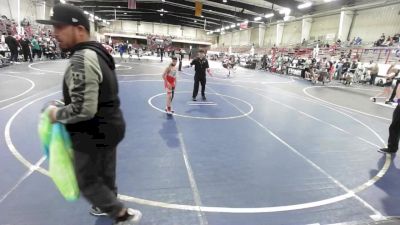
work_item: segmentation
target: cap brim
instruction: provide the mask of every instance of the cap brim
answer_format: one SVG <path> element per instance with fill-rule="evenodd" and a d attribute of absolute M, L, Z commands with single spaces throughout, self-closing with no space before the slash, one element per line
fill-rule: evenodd
<path fill-rule="evenodd" d="M 66 23 L 54 20 L 37 20 L 35 21 L 40 24 L 51 25 L 55 25 L 64 24 Z"/>

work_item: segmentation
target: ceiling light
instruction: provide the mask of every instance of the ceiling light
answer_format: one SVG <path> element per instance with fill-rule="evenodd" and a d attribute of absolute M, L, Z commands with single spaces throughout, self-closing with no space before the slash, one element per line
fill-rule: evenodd
<path fill-rule="evenodd" d="M 221 27 L 221 31 L 224 31 L 226 29 L 222 28 Z"/>
<path fill-rule="evenodd" d="M 261 17 L 258 17 L 254 18 L 254 21 L 257 21 L 261 20 Z"/>
<path fill-rule="evenodd" d="M 227 0 L 223 0 L 224 3 L 227 3 Z"/>
<path fill-rule="evenodd" d="M 312 6 L 312 2 L 305 2 L 305 3 L 298 5 L 298 9 L 303 9 L 308 8 Z"/>
<path fill-rule="evenodd" d="M 274 13 L 269 13 L 271 14 L 267 14 L 266 13 L 265 18 L 270 18 L 274 16 Z"/>
<path fill-rule="evenodd" d="M 110 22 L 107 22 L 107 25 L 110 25 Z"/>
<path fill-rule="evenodd" d="M 280 10 L 279 13 L 279 14 L 283 14 L 288 15 L 291 13 L 291 9 L 287 8 L 284 8 Z"/>
<path fill-rule="evenodd" d="M 95 19 L 97 20 L 101 19 L 97 16 L 95 16 Z"/>
<path fill-rule="evenodd" d="M 202 16 L 201 14 L 201 18 L 204 18 L 203 14 Z"/>
<path fill-rule="evenodd" d="M 195 23 L 197 23 L 197 20 L 194 20 Z"/>
<path fill-rule="evenodd" d="M 237 26 L 234 24 L 229 27 L 231 28 L 235 28 Z"/>
<path fill-rule="evenodd" d="M 124 14 L 125 15 L 127 15 L 126 11 Z"/>
<path fill-rule="evenodd" d="M 60 0 L 61 3 L 64 4 L 67 2 L 64 0 Z"/>
<path fill-rule="evenodd" d="M 90 13 L 86 11 L 84 11 L 84 15 L 85 13 L 86 15 Z"/>
<path fill-rule="evenodd" d="M 163 16 L 165 14 L 161 13 L 160 16 Z"/>
<path fill-rule="evenodd" d="M 165 0 L 160 0 L 163 2 L 165 2 Z"/>
<path fill-rule="evenodd" d="M 121 6 L 116 6 L 119 8 L 121 8 Z"/>
<path fill-rule="evenodd" d="M 226 30 L 231 28 L 229 27 L 231 26 L 226 26 L 225 28 Z"/>
<path fill-rule="evenodd" d="M 240 26 L 240 23 L 235 24 L 238 26 Z"/>
<path fill-rule="evenodd" d="M 103 23 L 106 23 L 107 22 L 104 18 L 103 21 Z"/>
<path fill-rule="evenodd" d="M 247 24 L 247 23 L 250 21 L 246 20 L 243 22 Z"/>

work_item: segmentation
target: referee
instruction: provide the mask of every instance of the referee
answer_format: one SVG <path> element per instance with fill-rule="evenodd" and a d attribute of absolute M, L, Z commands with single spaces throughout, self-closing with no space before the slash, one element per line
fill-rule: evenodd
<path fill-rule="evenodd" d="M 400 104 L 398 104 L 394 111 L 393 115 L 392 122 L 389 127 L 389 134 L 388 143 L 387 147 L 383 148 L 382 147 L 379 151 L 383 153 L 393 154 L 397 152 L 400 138 Z"/>
<path fill-rule="evenodd" d="M 198 92 L 199 88 L 200 83 L 202 87 L 201 91 L 202 99 L 204 102 L 206 99 L 205 93 L 206 77 L 206 70 L 211 77 L 211 72 L 210 72 L 208 60 L 205 57 L 205 51 L 201 48 L 198 53 L 198 57 L 192 60 L 192 61 L 189 66 L 195 66 L 194 86 L 193 91 L 192 99 L 193 101 L 197 101 L 196 97 L 197 97 Z"/>
<path fill-rule="evenodd" d="M 389 127 L 389 133 L 388 144 L 386 148 L 382 148 L 378 151 L 385 153 L 395 153 L 398 151 L 398 147 L 400 138 L 400 104 L 398 104 L 395 109 L 393 113 L 392 120 L 392 122 Z M 395 63 L 392 63 L 392 64 L 387 73 L 388 73 L 389 76 L 393 77 L 400 72 L 399 71 L 395 66 Z"/>

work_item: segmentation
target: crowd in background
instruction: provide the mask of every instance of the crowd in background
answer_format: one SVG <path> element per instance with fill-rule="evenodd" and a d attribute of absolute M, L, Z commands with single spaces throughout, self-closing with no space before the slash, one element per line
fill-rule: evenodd
<path fill-rule="evenodd" d="M 346 40 L 337 39 L 336 41 L 323 41 L 321 40 L 307 41 L 303 39 L 301 46 L 305 47 L 310 46 L 314 47 L 318 45 L 319 47 L 326 48 L 332 48 L 334 49 L 350 47 L 362 46 L 383 47 L 391 47 L 400 46 L 400 33 L 397 33 L 391 36 L 386 36 L 383 32 L 382 35 L 375 42 L 371 43 L 364 43 L 363 39 L 361 37 L 357 36 L 358 37 L 353 37 L 353 39 L 349 38 Z"/>
<path fill-rule="evenodd" d="M 4 57 L 6 57 L 6 53 L 9 52 L 10 58 L 9 58 L 11 63 L 18 63 L 22 61 L 27 62 L 27 61 L 31 62 L 35 59 L 39 60 L 48 59 L 53 60 L 59 58 L 64 58 L 67 56 L 62 53 L 58 47 L 58 44 L 55 38 L 51 36 L 35 35 L 31 37 L 24 35 L 16 35 L 4 34 L 4 41 L 0 45 L 0 54 Z"/>
<path fill-rule="evenodd" d="M 0 57 L 2 66 L 11 63 L 19 64 L 21 62 L 33 62 L 33 60 L 40 60 L 47 59 L 52 60 L 60 58 L 66 58 L 68 55 L 60 51 L 57 40 L 52 36 L 51 29 L 47 29 L 43 27 L 33 28 L 28 20 L 24 19 L 21 23 L 22 30 L 22 34 L 18 34 L 15 21 L 11 20 L 4 16 L 1 16 L 0 23 L 1 40 L 0 41 Z"/>
<path fill-rule="evenodd" d="M 354 83 L 377 85 L 383 86 L 386 81 L 383 79 L 376 79 L 380 77 L 386 78 L 384 73 L 379 74 L 379 64 L 371 60 L 368 62 L 362 62 L 356 57 L 351 57 L 351 53 L 342 56 L 336 59 L 332 57 L 329 60 L 326 56 L 320 57 L 305 57 L 287 56 L 280 54 L 273 56 L 264 55 L 261 59 L 260 69 L 262 69 L 283 74 L 295 74 L 305 79 L 309 80 L 314 84 L 318 82 L 324 83 L 334 81 L 332 80 L 337 80 L 346 85 L 351 85 Z M 398 62 L 392 62 L 395 67 Z"/>
<path fill-rule="evenodd" d="M 394 34 L 396 35 L 386 37 L 384 33 L 383 32 L 381 36 L 374 44 L 375 47 L 391 47 L 397 44 L 397 46 L 400 42 L 400 33 Z"/>

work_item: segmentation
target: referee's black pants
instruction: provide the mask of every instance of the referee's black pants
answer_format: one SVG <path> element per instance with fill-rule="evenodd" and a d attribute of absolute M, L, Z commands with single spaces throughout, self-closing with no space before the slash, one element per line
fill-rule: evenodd
<path fill-rule="evenodd" d="M 400 83 L 400 80 L 396 80 L 396 83 L 391 95 L 391 98 L 390 96 L 389 101 L 393 101 L 396 95 L 397 88 Z"/>
<path fill-rule="evenodd" d="M 398 146 L 400 138 L 400 105 L 398 105 L 394 111 L 391 126 L 390 124 L 389 130 L 388 147 L 389 151 L 395 152 L 398 150 Z"/>
<path fill-rule="evenodd" d="M 206 76 L 201 76 L 195 75 L 194 78 L 194 84 L 193 93 L 192 97 L 195 98 L 197 97 L 198 92 L 199 88 L 199 84 L 201 84 L 202 88 L 201 89 L 201 93 L 202 97 L 205 97 L 205 90 L 206 80 Z"/>

